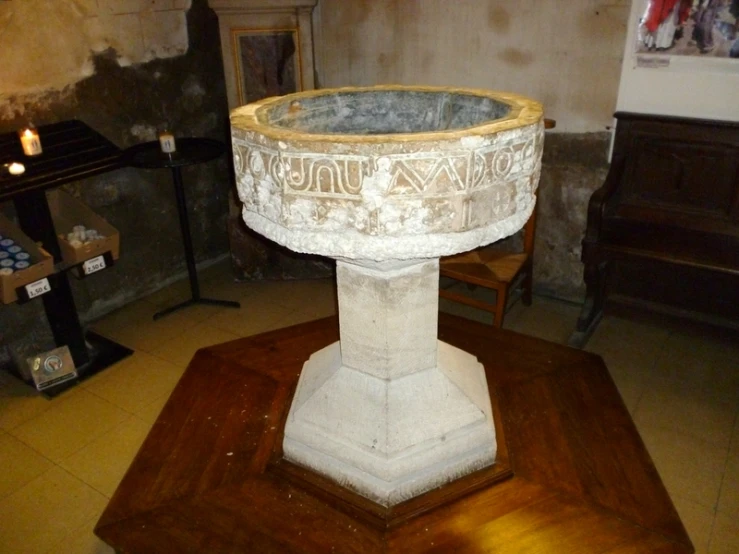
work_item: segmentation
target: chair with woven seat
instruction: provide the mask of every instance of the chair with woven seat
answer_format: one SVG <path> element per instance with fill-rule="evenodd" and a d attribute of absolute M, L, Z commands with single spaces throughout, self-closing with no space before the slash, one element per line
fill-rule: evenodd
<path fill-rule="evenodd" d="M 537 207 L 523 228 L 523 252 L 511 252 L 503 250 L 495 244 L 479 248 L 472 251 L 440 259 L 440 276 L 449 278 L 466 283 L 473 289 L 478 286 L 497 291 L 495 303 L 486 302 L 478 298 L 448 290 L 440 286 L 438 291 L 441 297 L 493 313 L 493 326 L 501 328 L 511 290 L 517 293 L 516 300 L 520 297 L 524 305 L 531 305 L 533 284 L 533 257 Z M 556 128 L 556 120 L 544 118 L 544 129 Z"/>
<path fill-rule="evenodd" d="M 523 252 L 507 252 L 494 244 L 468 252 L 444 258 L 440 262 L 440 276 L 449 278 L 466 283 L 471 287 L 480 286 L 496 291 L 496 303 L 489 303 L 469 295 L 440 288 L 439 293 L 441 297 L 493 313 L 495 327 L 501 327 L 512 287 L 518 292 L 524 305 L 531 305 L 533 282 L 533 255 L 536 224 L 536 209 L 523 228 Z"/>

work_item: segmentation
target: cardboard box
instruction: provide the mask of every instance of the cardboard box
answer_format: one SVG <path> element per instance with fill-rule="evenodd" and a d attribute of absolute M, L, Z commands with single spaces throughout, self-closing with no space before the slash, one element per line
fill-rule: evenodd
<path fill-rule="evenodd" d="M 0 214 L 0 234 L 13 240 L 30 254 L 30 260 L 31 264 L 28 268 L 16 271 L 10 275 L 0 275 L 0 299 L 4 305 L 17 301 L 16 288 L 21 287 L 39 280 L 50 275 L 54 272 L 54 262 L 52 256 L 39 247 L 7 218 Z"/>
<path fill-rule="evenodd" d="M 46 193 L 63 260 L 68 265 L 75 265 L 110 251 L 113 259 L 117 260 L 119 256 L 120 237 L 118 231 L 104 219 L 95 213 L 83 203 L 67 193 L 59 189 L 53 189 Z M 83 225 L 89 229 L 95 229 L 105 238 L 86 243 L 77 248 L 73 247 L 66 238 L 76 225 Z"/>

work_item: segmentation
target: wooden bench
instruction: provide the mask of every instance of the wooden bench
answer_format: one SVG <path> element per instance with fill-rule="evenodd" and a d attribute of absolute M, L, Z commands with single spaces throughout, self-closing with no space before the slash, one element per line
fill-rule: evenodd
<path fill-rule="evenodd" d="M 603 186 L 592 195 L 589 203 L 587 227 L 582 246 L 582 259 L 587 290 L 585 303 L 570 344 L 580 346 L 585 343 L 600 321 L 605 305 L 613 303 L 739 329 L 739 123 L 625 113 L 616 113 L 617 123 L 611 167 Z"/>

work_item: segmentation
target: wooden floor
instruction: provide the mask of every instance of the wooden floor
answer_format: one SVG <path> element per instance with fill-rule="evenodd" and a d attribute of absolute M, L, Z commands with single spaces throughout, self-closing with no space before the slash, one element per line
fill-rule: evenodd
<path fill-rule="evenodd" d="M 200 350 L 181 379 L 96 527 L 96 533 L 122 553 L 182 552 L 283 554 L 296 553 L 586 553 L 694 552 L 689 539 L 600 357 L 529 337 L 440 314 L 440 339 L 476 355 L 485 366 L 507 457 L 507 467 L 494 476 L 474 475 L 388 511 L 326 482 L 319 488 L 322 478 L 304 474 L 280 460 L 283 425 L 302 365 L 312 352 L 339 339 L 336 318 L 316 321 Z"/>

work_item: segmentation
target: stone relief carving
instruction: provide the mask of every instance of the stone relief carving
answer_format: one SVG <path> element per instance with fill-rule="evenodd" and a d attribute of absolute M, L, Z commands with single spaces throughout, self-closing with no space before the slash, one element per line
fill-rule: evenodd
<path fill-rule="evenodd" d="M 499 133 L 494 140 L 474 148 L 464 148 L 463 144 L 439 157 L 438 153 L 422 152 L 366 156 L 338 153 L 316 153 L 294 152 L 256 140 L 248 133 L 233 138 L 234 162 L 237 169 L 239 197 L 247 210 L 294 229 L 304 228 L 331 231 L 350 228 L 369 235 L 422 232 L 452 232 L 472 229 L 506 217 L 525 208 L 532 201 L 540 171 L 543 128 L 541 124 Z"/>

